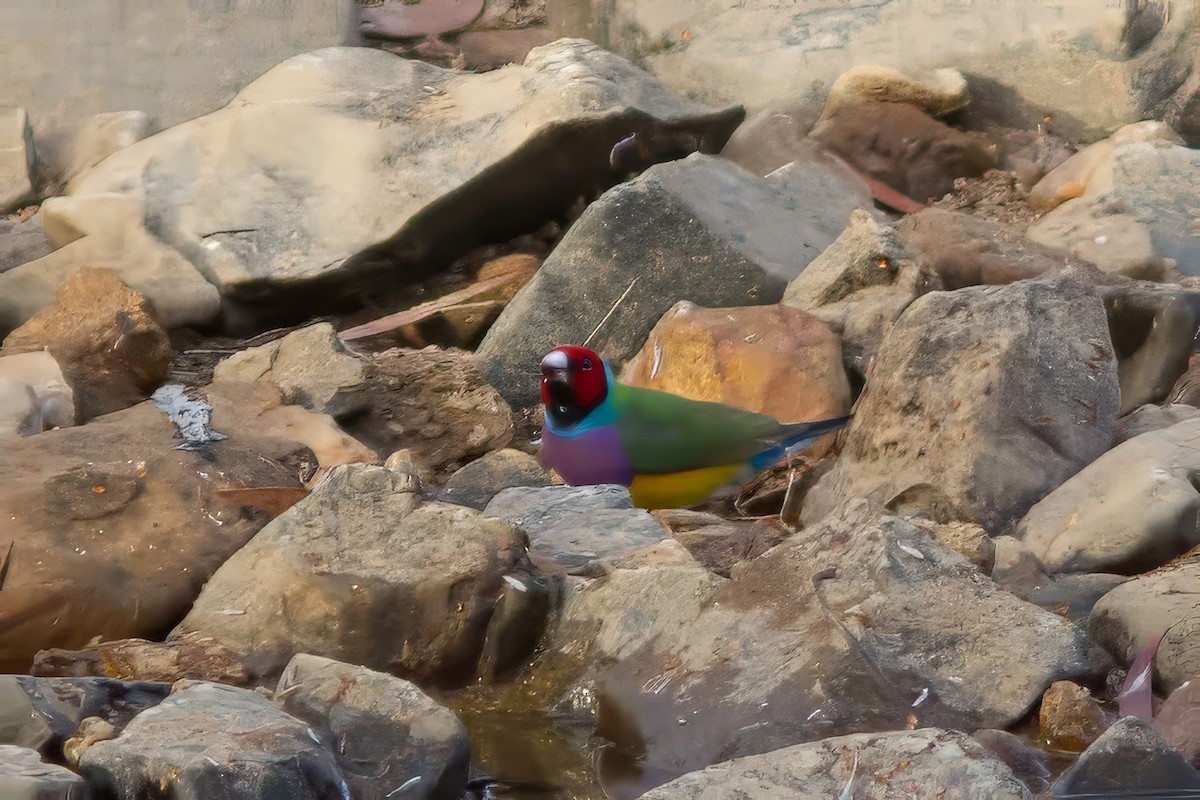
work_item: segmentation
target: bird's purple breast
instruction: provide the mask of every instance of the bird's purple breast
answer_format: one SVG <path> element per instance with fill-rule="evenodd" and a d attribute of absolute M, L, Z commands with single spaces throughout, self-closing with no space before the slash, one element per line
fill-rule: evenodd
<path fill-rule="evenodd" d="M 572 437 L 559 436 L 548 428 L 542 433 L 541 458 L 544 465 L 555 470 L 569 485 L 619 484 L 627 486 L 633 481 L 634 473 L 616 430 L 610 424 L 584 431 Z"/>

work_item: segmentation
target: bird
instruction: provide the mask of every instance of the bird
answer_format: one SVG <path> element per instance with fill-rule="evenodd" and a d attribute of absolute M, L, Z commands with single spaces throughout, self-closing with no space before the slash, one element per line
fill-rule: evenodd
<path fill-rule="evenodd" d="M 540 394 L 545 413 L 540 455 L 543 465 L 555 471 L 570 486 L 617 484 L 628 487 L 635 506 L 649 509 L 686 507 L 702 501 L 723 487 L 782 460 L 851 420 L 849 416 L 786 425 L 769 416 L 720 403 L 694 400 L 663 391 L 630 386 L 616 381 L 611 366 L 591 349 L 567 344 L 550 350 L 541 361 Z"/>

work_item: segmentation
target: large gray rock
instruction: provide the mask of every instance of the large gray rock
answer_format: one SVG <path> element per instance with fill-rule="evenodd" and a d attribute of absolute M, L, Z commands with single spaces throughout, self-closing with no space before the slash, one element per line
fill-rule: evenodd
<path fill-rule="evenodd" d="M 551 482 L 549 474 L 536 457 L 520 450 L 507 448 L 493 451 L 465 465 L 451 475 L 438 499 L 482 510 L 494 496 L 504 489 L 521 486 L 548 486 Z"/>
<path fill-rule="evenodd" d="M 1040 499 L 1109 448 L 1119 399 L 1115 359 L 1103 305 L 1094 290 L 1078 279 L 1064 278 L 926 294 L 908 307 L 882 344 L 837 465 L 809 492 L 803 512 L 805 521 L 814 521 L 851 498 L 870 497 L 878 506 L 923 511 L 936 518 L 976 522 L 993 534 L 1003 532 Z"/>
<path fill-rule="evenodd" d="M 671 0 L 619 0 L 611 5 L 594 6 L 594 18 L 585 19 L 599 41 L 626 55 L 641 57 L 650 69 L 679 90 L 701 97 L 736 97 L 756 108 L 779 98 L 824 97 L 842 72 L 868 62 L 919 75 L 940 67 L 955 67 L 970 76 L 971 112 L 999 116 L 1015 126 L 1032 128 L 1051 113 L 1053 129 L 1075 139 L 1085 134 L 1103 135 L 1121 123 L 1144 119 L 1169 98 L 1186 76 L 1194 50 L 1179 40 L 1194 23 L 1196 13 L 1190 6 L 1155 2 L 1113 9 L 1103 0 L 1069 0 L 1053 5 L 1031 4 L 1022 0 L 947 2 L 896 0 L 883 4 L 832 6 L 820 0 L 800 0 L 781 12 L 774 0 L 721 0 L 698 13 Z"/>
<path fill-rule="evenodd" d="M 524 562 L 525 537 L 512 525 L 461 506 L 421 500 L 419 483 L 413 474 L 365 465 L 352 465 L 336 469 L 306 498 L 274 520 L 215 572 L 172 637 L 197 631 L 247 655 L 247 664 L 263 675 L 276 676 L 295 653 L 310 653 L 447 685 L 462 684 L 474 674 L 505 575 Z"/>
<path fill-rule="evenodd" d="M 64 767 L 43 762 L 40 755 L 36 750 L 10 745 L 0 745 L 0 795 L 7 800 L 86 800 L 90 793 L 87 785 L 82 778 Z"/>
<path fill-rule="evenodd" d="M 184 800 L 320 800 L 348 796 L 345 781 L 332 753 L 324 747 L 318 735 L 305 723 L 281 710 L 269 700 L 254 691 L 211 683 L 180 684 L 161 704 L 136 716 L 116 739 L 95 742 L 83 752 L 79 763 L 80 771 L 102 796 L 124 800 L 167 796 Z"/>
<path fill-rule="evenodd" d="M 568 39 L 533 49 L 522 66 L 480 74 L 443 69 L 369 48 L 328 48 L 289 58 L 243 89 L 225 108 L 169 129 L 117 152 L 72 182 L 71 200 L 82 201 L 116 195 L 129 202 L 124 219 L 135 226 L 144 220 L 153 236 L 192 264 L 220 292 L 229 325 L 261 326 L 269 320 L 297 321 L 427 276 L 477 246 L 530 231 L 583 195 L 589 196 L 618 179 L 606 158 L 616 142 L 633 131 L 687 134 L 700 149 L 717 150 L 744 115 L 737 106 L 714 110 L 681 97 L 627 61 L 582 40 Z M 40 266 L 25 266 L 1 275 L 0 298 L 18 273 L 46 273 Z M 97 213 L 77 210 L 77 228 L 94 230 Z M 25 305 L 35 303 L 52 273 L 27 290 Z M 136 268 L 133 263 L 114 266 L 120 272 Z M 232 198 L 226 187 L 242 187 Z"/>
<path fill-rule="evenodd" d="M 33 136 L 27 111 L 23 108 L 0 109 L 0 216 L 8 214 L 33 199 L 36 159 L 33 144 Z"/>
<path fill-rule="evenodd" d="M 1135 717 L 1124 717 L 1115 723 L 1097 739 L 1059 779 L 1052 788 L 1053 796 L 1098 796 L 1102 797 L 1145 796 L 1158 791 L 1163 794 L 1150 796 L 1180 797 L 1193 796 L 1200 791 L 1200 773 L 1191 767 L 1180 754 L 1172 750 L 1152 724 Z"/>
<path fill-rule="evenodd" d="M 882 800 L 910 796 L 908 786 L 936 787 L 948 796 L 972 797 L 976 800 L 1028 800 L 1032 795 L 1003 762 L 965 734 L 932 728 L 922 730 L 840 736 L 760 754 L 741 757 L 688 773 L 641 796 L 645 800 L 723 800 L 734 797 L 787 797 L 796 800 L 826 800 L 830 798 L 868 796 Z"/>
<path fill-rule="evenodd" d="M 776 303 L 789 282 L 838 237 L 855 208 L 870 208 L 869 196 L 843 178 L 844 167 L 809 163 L 795 176 L 787 167 L 761 179 L 724 160 L 697 154 L 686 159 L 653 167 L 636 179 L 613 188 L 587 208 L 534 276 L 507 306 L 476 351 L 485 375 L 514 406 L 530 405 L 537 400 L 537 365 L 546 351 L 563 343 L 581 344 L 595 332 L 589 345 L 619 368 L 635 354 L 660 318 L 680 300 L 714 308 Z M 822 181 L 800 179 L 814 171 L 828 173 Z"/>
<path fill-rule="evenodd" d="M 1200 477 L 1200 419 L 1191 419 L 1170 427 L 1138 436 L 1108 451 L 1033 506 L 1018 526 L 1018 534 L 1050 572 L 1116 572 L 1132 574 L 1156 567 L 1200 543 L 1200 495 L 1195 486 Z"/>
<path fill-rule="evenodd" d="M 1200 592 L 1200 549 L 1194 551 L 1160 569 L 1127 582 L 1109 591 L 1094 606 L 1089 622 L 1090 634 L 1122 664 L 1132 663 L 1138 651 L 1162 637 L 1154 661 L 1158 685 L 1170 692 L 1200 675 L 1200 620 L 1195 613 L 1195 598 Z"/>
<path fill-rule="evenodd" d="M 595 710 L 600 733 L 643 752 L 646 765 L 676 775 L 725 759 L 844 733 L 903 728 L 912 712 L 921 724 L 966 729 L 1004 726 L 1022 717 L 1052 680 L 1084 671 L 1084 655 L 1070 623 L 998 588 L 963 558 L 937 543 L 911 523 L 891 517 L 875 521 L 861 508 L 854 518 L 807 527 L 760 557 L 737 566 L 727 581 L 694 564 L 649 565 L 617 570 L 568 595 L 559 624 L 527 679 L 537 697 L 559 697 L 559 706 Z"/>
<path fill-rule="evenodd" d="M 855 210 L 842 234 L 796 278 L 789 283 L 782 299 L 782 304 L 807 311 L 828 324 L 833 331 L 841 336 L 847 362 L 863 368 L 902 312 L 918 297 L 941 286 L 935 274 L 905 246 L 904 241 L 894 228 L 881 225 L 864 211 Z"/>
<path fill-rule="evenodd" d="M 298 654 L 287 664 L 274 695 L 285 711 L 327 733 L 339 744 L 336 753 L 352 797 L 362 800 L 381 800 L 406 784 L 405 797 L 436 799 L 461 797 L 466 786 L 470 748 L 465 729 L 453 713 L 433 700 L 413 684 L 390 675 L 312 655 Z"/>
<path fill-rule="evenodd" d="M 531 558 L 545 560 L 569 570 L 576 570 L 597 559 L 612 560 L 637 550 L 671 538 L 669 532 L 645 510 L 634 508 L 629 492 L 624 486 L 574 486 L 518 487 L 503 489 L 487 505 L 483 512 L 488 516 L 505 519 L 520 527 L 529 537 Z"/>

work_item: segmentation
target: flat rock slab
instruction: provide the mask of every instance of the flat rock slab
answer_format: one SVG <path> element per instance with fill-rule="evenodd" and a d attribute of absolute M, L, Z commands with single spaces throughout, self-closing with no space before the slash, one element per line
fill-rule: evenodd
<path fill-rule="evenodd" d="M 479 245 L 533 230 L 581 196 L 601 190 L 619 178 L 607 162 L 613 144 L 632 132 L 673 131 L 690 135 L 700 149 L 717 151 L 744 115 L 739 107 L 712 109 L 675 95 L 662 83 L 625 60 L 583 40 L 568 39 L 534 49 L 522 65 L 480 74 L 443 69 L 369 48 L 325 48 L 288 59 L 243 89 L 225 108 L 154 135 L 114 154 L 72 183 L 71 200 L 117 195 L 130 201 L 125 218 L 156 220 L 154 237 L 188 260 L 221 294 L 228 324 L 257 326 L 269 317 L 299 319 L 380 289 L 364 272 L 393 285 L 419 279 Z M 35 263 L 0 274 L 0 320 L 14 313 L 8 287 L 40 269 Z M 87 207 L 74 215 L 77 228 L 96 231 Z M 128 281 L 156 301 L 165 287 L 142 286 Z"/>
<path fill-rule="evenodd" d="M 590 345 L 618 369 L 638 351 L 659 319 L 680 300 L 712 308 L 778 303 L 787 285 L 841 233 L 855 208 L 872 208 L 869 193 L 834 164 L 814 162 L 780 170 L 762 179 L 723 159 L 694 154 L 685 159 L 652 167 L 635 179 L 609 190 L 583 212 L 542 266 L 502 312 L 476 352 L 484 376 L 515 406 L 529 406 L 537 400 L 537 364 L 548 349 L 567 343 L 581 344 L 595 332 Z"/>
<path fill-rule="evenodd" d="M 611 560 L 670 538 L 669 532 L 645 510 L 634 508 L 629 492 L 625 487 L 605 485 L 579 487 L 557 486 L 507 488 L 498 493 L 486 506 L 483 514 L 508 520 L 522 529 L 529 536 L 531 556 L 536 560 L 544 559 L 568 570 L 575 570 L 597 559 Z"/>
<path fill-rule="evenodd" d="M 912 797 L 911 786 L 936 787 L 948 797 L 969 797 L 975 800 L 1027 800 L 1032 795 L 1004 763 L 967 735 L 933 728 L 919 730 L 840 736 L 731 760 L 684 775 L 641 796 L 645 800 L 722 800 L 733 797 L 787 797 L 796 800 L 824 800 L 841 797 L 870 797 L 876 800 L 899 800 Z"/>

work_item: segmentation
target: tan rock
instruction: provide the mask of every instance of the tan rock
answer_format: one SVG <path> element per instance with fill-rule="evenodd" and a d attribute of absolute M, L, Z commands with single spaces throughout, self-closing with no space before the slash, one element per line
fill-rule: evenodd
<path fill-rule="evenodd" d="M 75 425 L 75 409 L 74 392 L 68 384 L 58 363 L 48 351 L 43 350 L 10 355 L 0 355 L 0 377 L 28 383 L 34 390 L 37 396 L 44 428 L 67 427 Z"/>
<path fill-rule="evenodd" d="M 837 78 L 830 88 L 823 116 L 827 116 L 840 105 L 862 101 L 901 103 L 913 106 L 934 117 L 941 117 L 964 108 L 969 102 L 967 81 L 959 70 L 947 68 L 935 70 L 922 80 L 888 67 L 877 65 L 861 65 L 850 69 Z"/>
<path fill-rule="evenodd" d="M 30 385 L 18 380 L 0 377 L 0 441 L 29 436 L 42 431 L 42 420 L 36 393 Z"/>
<path fill-rule="evenodd" d="M 1055 750 L 1080 753 L 1108 728 L 1109 722 L 1103 710 L 1088 689 L 1069 681 L 1056 681 L 1046 691 L 1042 698 L 1039 716 L 1039 730 L 1041 743 Z"/>
<path fill-rule="evenodd" d="M 60 286 L 86 267 L 110 267 L 126 284 L 148 297 L 165 324 L 170 327 L 212 322 L 221 307 L 217 288 L 207 281 L 185 257 L 147 232 L 143 226 L 145 211 L 141 201 L 124 195 L 109 194 L 84 197 L 57 197 L 48 199 L 40 209 L 47 236 L 56 248 L 51 254 L 0 273 L 0 333 L 15 328 L 52 303 Z"/>
<path fill-rule="evenodd" d="M 914 519 L 914 524 L 928 533 L 930 537 L 962 556 L 979 568 L 985 574 L 991 574 L 996 561 L 996 548 L 993 540 L 981 526 L 975 524 L 956 521 L 937 523 L 923 519 Z"/>
<path fill-rule="evenodd" d="M 1112 197 L 1088 196 L 1069 200 L 1028 227 L 1027 235 L 1032 241 L 1051 247 L 1060 247 L 1077 257 L 1095 264 L 1103 270 L 1142 280 L 1164 281 L 1174 266 L 1173 262 L 1158 255 L 1155 251 L 1149 228 L 1139 221 L 1126 205 Z"/>
<path fill-rule="evenodd" d="M 93 647 L 77 650 L 48 649 L 37 653 L 30 671 L 30 675 L 72 677 L 96 676 L 128 681 L 149 681 L 171 683 L 183 679 L 205 680 L 240 686 L 250 685 L 251 677 L 236 654 L 213 640 L 195 636 L 190 636 L 167 642 L 158 642 L 141 639 L 127 639 L 105 642 Z"/>
<path fill-rule="evenodd" d="M 1180 143 L 1182 139 L 1168 126 L 1158 121 L 1144 121 L 1122 126 L 1110 137 L 1090 145 L 1045 175 L 1030 191 L 1029 201 L 1034 208 L 1049 210 L 1070 199 L 1082 196 L 1086 192 L 1090 194 L 1106 191 L 1111 186 L 1111 165 L 1116 151 L 1120 146 L 1134 142 L 1165 141 Z"/>
<path fill-rule="evenodd" d="M 60 289 L 53 305 L 33 317 L 4 340 L 4 352 L 11 354 L 47 349 L 61 365 L 65 378 L 75 391 L 76 417 L 81 421 L 128 407 L 148 397 L 165 380 L 171 357 L 170 341 L 157 312 L 144 296 L 126 286 L 112 270 L 88 269 L 77 274 Z"/>
<path fill-rule="evenodd" d="M 665 391 L 693 399 L 720 402 L 773 416 L 784 423 L 824 419 L 845 414 L 851 405 L 850 388 L 842 365 L 840 339 L 820 320 L 804 311 L 779 305 L 708 309 L 684 301 L 675 305 L 655 326 L 642 349 L 625 367 L 620 380 L 631 385 Z"/>
<path fill-rule="evenodd" d="M 77 130 L 65 150 L 65 172 L 59 179 L 67 184 L 69 192 L 71 180 L 114 153 L 147 137 L 151 131 L 151 118 L 147 113 L 140 111 L 117 111 L 97 114 L 84 122 Z"/>

